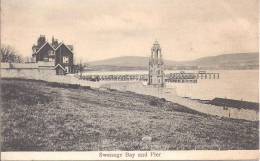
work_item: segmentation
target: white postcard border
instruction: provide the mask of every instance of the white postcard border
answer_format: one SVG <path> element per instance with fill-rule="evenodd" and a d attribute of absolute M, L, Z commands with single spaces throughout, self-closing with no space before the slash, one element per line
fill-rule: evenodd
<path fill-rule="evenodd" d="M 101 151 L 79 152 L 1 152 L 1 160 L 5 161 L 20 160 L 18 161 L 31 160 L 46 160 L 44 161 L 53 160 L 65 160 L 63 161 L 72 160 L 76 160 L 80 161 L 85 160 L 259 160 L 260 156 L 260 150 L 229 150 L 225 151 L 203 150 L 196 150 L 192 151 Z M 110 155 L 110 157 L 100 157 L 101 153 L 104 154 Z M 137 156 L 145 153 L 148 155 L 145 157 L 139 157 Z M 134 157 L 131 157 L 131 154 L 134 155 Z M 120 155 L 121 153 L 121 157 L 117 157 Z"/>

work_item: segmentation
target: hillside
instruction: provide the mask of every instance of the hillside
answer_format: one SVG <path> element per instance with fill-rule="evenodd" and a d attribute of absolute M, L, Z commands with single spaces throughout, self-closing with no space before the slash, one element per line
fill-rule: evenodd
<path fill-rule="evenodd" d="M 149 61 L 149 59 L 148 57 L 134 56 L 122 56 L 124 57 L 119 57 L 102 60 L 98 61 L 94 61 L 89 63 L 90 66 L 96 68 L 105 68 L 107 67 L 115 69 L 121 69 L 119 68 L 128 69 L 147 69 L 147 65 Z M 168 60 L 164 60 L 166 65 L 169 66 L 177 63 L 179 62 Z"/>
<path fill-rule="evenodd" d="M 257 53 L 240 53 L 236 54 L 227 54 L 215 56 L 207 57 L 202 58 L 194 60 L 195 61 L 182 62 L 183 65 L 186 64 L 197 66 L 204 68 L 208 68 L 225 69 L 237 69 L 235 68 L 243 69 L 247 69 L 258 68 L 259 62 L 259 54 Z"/>
<path fill-rule="evenodd" d="M 149 59 L 148 57 L 131 56 L 125 56 L 123 57 L 119 57 L 107 59 L 98 61 L 90 62 L 90 65 L 96 66 L 99 65 L 104 65 L 119 66 L 134 67 L 138 66 L 142 67 L 146 65 Z"/>
<path fill-rule="evenodd" d="M 205 57 L 190 61 L 179 61 L 165 60 L 166 69 L 258 69 L 259 61 L 258 63 L 259 58 L 259 54 L 257 53 L 239 53 L 237 54 L 225 54 L 216 56 L 206 57 Z M 108 59 L 97 61 L 90 62 L 89 64 L 91 69 L 98 70 L 107 69 L 118 70 L 122 69 L 123 70 L 130 70 L 147 69 L 147 66 L 149 59 L 148 57 L 129 56 L 125 56 L 123 57 L 119 57 Z"/>
<path fill-rule="evenodd" d="M 258 149 L 258 137 L 259 133 L 258 128 L 258 122 L 230 119 L 207 115 L 199 113 L 181 105 L 161 99 L 150 96 L 136 94 L 132 92 L 122 92 L 114 90 L 101 90 L 72 85 L 29 80 L 5 79 L 1 81 L 2 114 L 1 145 L 2 151 L 98 151 L 102 150 L 107 151 L 120 150 L 124 151 L 151 150 L 237 150 L 243 150 Z M 141 139 L 145 137 L 150 137 L 152 141 L 146 142 Z"/>

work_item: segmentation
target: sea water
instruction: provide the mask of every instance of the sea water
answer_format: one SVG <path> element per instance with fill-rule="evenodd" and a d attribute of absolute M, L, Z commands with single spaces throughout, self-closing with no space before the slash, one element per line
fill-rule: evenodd
<path fill-rule="evenodd" d="M 217 70 L 213 71 L 208 69 L 207 72 L 211 72 L 220 73 L 220 79 L 199 79 L 197 83 L 167 83 L 165 87 L 171 88 L 180 96 L 185 97 L 189 97 L 195 99 L 199 99 L 208 100 L 213 99 L 216 97 L 226 98 L 240 100 L 256 102 L 259 102 L 258 81 L 259 75 L 258 70 Z M 83 73 L 83 75 L 108 75 L 112 74 L 116 75 L 127 74 L 147 74 L 148 71 L 137 71 L 93 71 Z M 175 73 L 181 71 L 176 71 L 166 70 L 165 73 Z M 184 72 L 192 72 L 197 73 L 198 71 L 189 71 Z"/>

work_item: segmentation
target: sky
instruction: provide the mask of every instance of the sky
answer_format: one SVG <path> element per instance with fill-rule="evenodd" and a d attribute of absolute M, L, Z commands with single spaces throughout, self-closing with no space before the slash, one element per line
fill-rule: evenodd
<path fill-rule="evenodd" d="M 207 56 L 212 56 L 222 54 L 248 52 L 258 52 L 258 0 L 1 0 L 1 44 L 9 45 L 15 48 L 18 53 L 24 56 L 31 56 L 32 52 L 32 45 L 36 42 L 39 35 L 45 35 L 49 42 L 53 36 L 63 42 L 74 46 L 76 60 L 92 61 L 121 56 L 149 56 L 153 42 L 158 40 L 162 48 L 162 52 L 164 59 L 174 60 L 178 61 L 183 60 L 191 60 Z"/>

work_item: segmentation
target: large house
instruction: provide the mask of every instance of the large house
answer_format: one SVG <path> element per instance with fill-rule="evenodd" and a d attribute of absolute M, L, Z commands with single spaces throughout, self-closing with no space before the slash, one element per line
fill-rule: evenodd
<path fill-rule="evenodd" d="M 73 54 L 74 56 L 73 50 L 73 46 L 71 45 L 66 45 L 62 42 L 58 42 L 58 40 L 53 37 L 52 38 L 52 42 L 50 43 L 47 41 L 45 36 L 44 35 L 40 35 L 40 37 L 39 37 L 36 45 L 34 44 L 32 48 L 33 52 L 32 57 L 35 62 L 43 61 L 46 62 L 53 62 L 55 65 L 56 74 L 58 75 L 62 75 L 68 73 L 72 73 L 74 65 L 73 64 Z"/>

